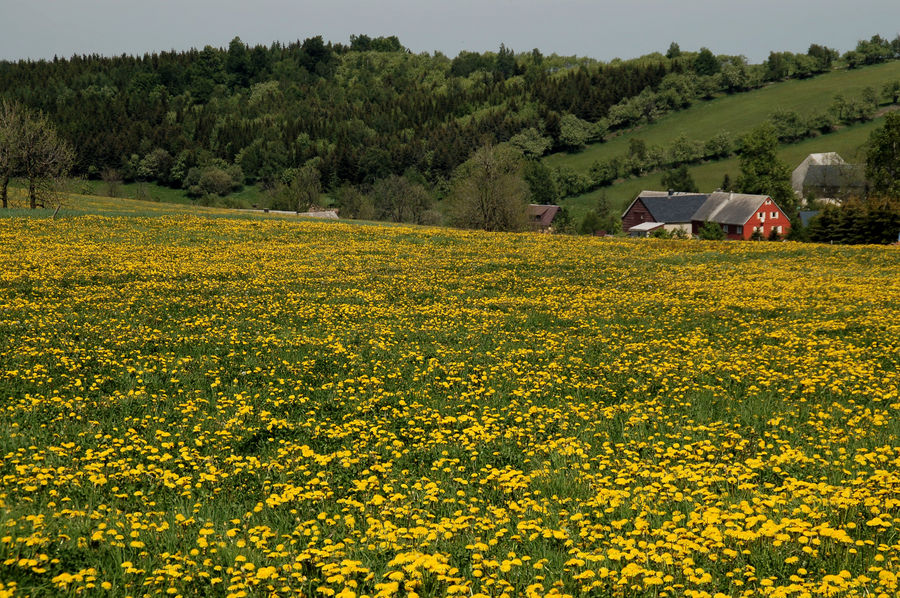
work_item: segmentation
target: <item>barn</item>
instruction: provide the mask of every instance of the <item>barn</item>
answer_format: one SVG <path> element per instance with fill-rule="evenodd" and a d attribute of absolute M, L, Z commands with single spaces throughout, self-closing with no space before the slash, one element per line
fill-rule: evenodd
<path fill-rule="evenodd" d="M 622 215 L 622 223 L 623 231 L 630 232 L 634 227 L 647 223 L 661 223 L 664 230 L 671 231 L 678 229 L 690 234 L 693 215 L 706 200 L 708 196 L 704 194 L 689 193 L 668 191 L 652 191 L 644 190 L 636 197 Z"/>

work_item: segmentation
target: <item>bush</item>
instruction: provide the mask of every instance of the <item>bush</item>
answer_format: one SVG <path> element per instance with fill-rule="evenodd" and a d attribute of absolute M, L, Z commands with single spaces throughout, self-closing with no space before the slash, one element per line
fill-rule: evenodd
<path fill-rule="evenodd" d="M 591 181 L 587 176 L 576 172 L 569 168 L 563 167 L 555 170 L 554 175 L 557 190 L 561 197 L 567 197 L 581 194 L 590 189 Z"/>
<path fill-rule="evenodd" d="M 228 194 L 231 190 L 233 182 L 230 176 L 227 172 L 216 167 L 206 167 L 202 172 L 199 178 L 198 185 L 202 192 L 223 196 Z"/>
<path fill-rule="evenodd" d="M 618 158 L 607 159 L 595 161 L 590 168 L 589 172 L 590 182 L 592 186 L 600 187 L 607 186 L 613 183 L 620 176 L 621 160 Z"/>
<path fill-rule="evenodd" d="M 601 230 L 600 219 L 595 211 L 591 210 L 584 217 L 579 227 L 578 232 L 583 235 L 592 235 Z"/>
<path fill-rule="evenodd" d="M 239 189 L 242 185 L 243 174 L 239 166 L 228 166 L 227 170 L 219 166 L 210 165 L 201 168 L 195 167 L 189 170 L 184 182 L 190 197 L 201 197 L 205 195 L 213 195 L 224 196 L 231 192 Z M 233 177 L 239 177 L 238 181 Z"/>
<path fill-rule="evenodd" d="M 698 237 L 702 240 L 724 240 L 726 237 L 724 230 L 718 223 L 707 221 L 705 221 L 698 231 Z"/>

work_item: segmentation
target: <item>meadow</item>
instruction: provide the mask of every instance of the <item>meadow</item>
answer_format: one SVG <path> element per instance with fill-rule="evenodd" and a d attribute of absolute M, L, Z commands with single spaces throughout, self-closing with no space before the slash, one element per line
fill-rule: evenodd
<path fill-rule="evenodd" d="M 900 590 L 900 252 L 899 248 L 583 238 L 239 218 L 173 213 L 152 217 L 91 215 L 0 220 L 0 596 L 553 596 L 896 596 Z"/>

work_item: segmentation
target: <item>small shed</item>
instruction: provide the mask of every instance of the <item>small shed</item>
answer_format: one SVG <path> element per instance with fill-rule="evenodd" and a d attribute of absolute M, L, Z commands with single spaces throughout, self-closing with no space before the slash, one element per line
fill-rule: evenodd
<path fill-rule="evenodd" d="M 665 223 L 659 222 L 645 222 L 633 226 L 628 230 L 629 236 L 638 237 L 646 237 L 656 230 L 665 229 Z"/>
<path fill-rule="evenodd" d="M 529 204 L 527 212 L 530 225 L 535 230 L 542 232 L 547 232 L 551 230 L 553 221 L 559 213 L 561 209 L 558 205 L 551 205 Z"/>

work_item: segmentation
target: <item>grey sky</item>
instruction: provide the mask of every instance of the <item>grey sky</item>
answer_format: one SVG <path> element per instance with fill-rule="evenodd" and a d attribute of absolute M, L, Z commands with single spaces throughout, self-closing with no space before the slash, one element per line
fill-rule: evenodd
<path fill-rule="evenodd" d="M 579 0 L 299 0 L 294 2 L 265 0 L 0 0 L 0 59 L 68 57 L 74 54 L 130 54 L 213 45 L 225 46 L 236 34 L 249 44 L 293 41 L 320 34 L 328 41 L 347 42 L 351 34 L 397 35 L 403 44 L 416 52 L 441 51 L 453 57 L 461 50 L 496 50 L 501 42 L 518 52 L 538 47 L 545 53 L 576 54 L 605 60 L 632 57 L 654 51 L 664 51 L 672 40 L 688 51 L 706 46 L 717 53 L 746 55 L 753 63 L 765 59 L 769 50 L 805 51 L 812 41 L 847 51 L 859 40 L 878 33 L 891 39 L 900 31 L 900 0 L 620 0 L 616 2 Z"/>

